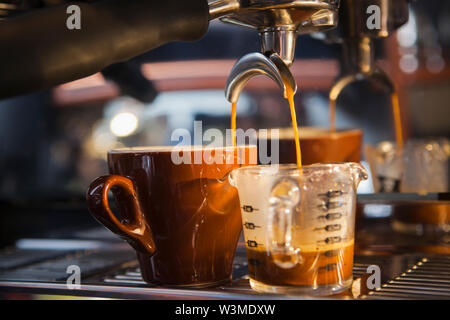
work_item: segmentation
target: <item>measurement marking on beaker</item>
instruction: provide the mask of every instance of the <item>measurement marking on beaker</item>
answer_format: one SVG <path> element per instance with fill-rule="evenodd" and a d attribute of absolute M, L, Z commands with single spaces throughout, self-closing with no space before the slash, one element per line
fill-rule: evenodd
<path fill-rule="evenodd" d="M 260 226 L 254 225 L 256 224 L 250 222 L 246 222 L 244 225 L 245 228 L 249 230 L 253 230 L 257 228 L 260 228 Z"/>
<path fill-rule="evenodd" d="M 331 225 L 328 225 L 323 228 L 317 228 L 313 230 L 315 231 L 324 230 L 328 232 L 338 231 L 341 230 L 341 225 L 339 224 L 335 224 Z"/>
<path fill-rule="evenodd" d="M 254 211 L 258 211 L 260 209 L 257 209 L 249 205 L 244 205 L 242 208 L 244 212 L 246 212 L 250 213 Z"/>
<path fill-rule="evenodd" d="M 327 211 L 331 209 L 336 209 L 341 207 L 345 205 L 344 204 L 343 202 L 335 201 L 326 200 L 321 204 L 318 207 L 322 209 L 323 211 Z"/>
<path fill-rule="evenodd" d="M 333 244 L 337 243 L 342 242 L 343 238 L 339 236 L 334 236 L 336 237 L 328 237 L 323 240 L 319 240 L 318 242 L 320 243 L 323 242 L 327 244 Z"/>
<path fill-rule="evenodd" d="M 341 218 L 342 216 L 342 214 L 340 213 L 327 213 L 329 214 L 319 216 L 318 219 L 332 220 L 336 220 Z"/>
<path fill-rule="evenodd" d="M 343 195 L 344 193 L 343 191 L 339 190 L 331 190 L 323 194 L 319 194 L 319 196 L 321 196 L 329 198 L 339 197 Z"/>
<path fill-rule="evenodd" d="M 337 231 L 341 230 L 341 227 L 343 227 L 339 224 L 335 224 L 333 225 L 327 225 L 325 228 L 325 230 L 329 232 L 333 231 Z"/>
<path fill-rule="evenodd" d="M 248 240 L 247 242 L 247 246 L 251 248 L 255 248 L 257 247 L 259 246 L 257 245 L 261 245 L 256 242 L 256 241 L 252 240 Z"/>

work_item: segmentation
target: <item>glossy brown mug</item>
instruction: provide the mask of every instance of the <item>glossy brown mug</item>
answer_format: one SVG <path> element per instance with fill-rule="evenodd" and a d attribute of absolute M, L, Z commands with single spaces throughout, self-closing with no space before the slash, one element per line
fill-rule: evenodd
<path fill-rule="evenodd" d="M 237 191 L 229 185 L 228 175 L 233 169 L 247 165 L 256 164 L 257 152 L 256 146 L 245 146 L 241 147 L 210 148 L 198 147 L 155 147 L 119 149 L 108 152 L 108 163 L 110 175 L 100 177 L 92 182 L 87 193 L 88 208 L 95 218 L 110 230 L 126 240 L 136 251 L 143 278 L 146 282 L 153 284 L 202 287 L 216 285 L 230 280 L 234 255 L 241 229 L 241 216 Z M 108 192 L 112 189 L 121 221 L 113 214 L 108 202 Z"/>
<path fill-rule="evenodd" d="M 362 131 L 357 129 L 345 130 L 338 130 L 331 132 L 327 129 L 312 127 L 300 127 L 299 132 L 302 157 L 302 164 L 307 165 L 322 163 L 355 162 L 360 162 L 361 158 L 363 139 L 363 135 Z M 258 135 L 258 145 L 261 149 L 261 143 L 265 143 L 269 151 L 271 150 L 272 138 L 272 130 L 277 130 L 278 135 L 279 153 L 279 164 L 287 164 L 296 163 L 296 152 L 293 128 L 280 128 L 278 129 L 272 129 L 268 131 L 268 135 Z"/>

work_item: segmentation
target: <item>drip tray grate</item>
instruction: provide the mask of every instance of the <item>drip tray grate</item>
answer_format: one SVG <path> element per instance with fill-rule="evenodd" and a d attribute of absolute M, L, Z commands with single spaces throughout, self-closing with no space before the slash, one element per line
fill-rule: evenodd
<path fill-rule="evenodd" d="M 405 272 L 384 284 L 378 289 L 370 292 L 363 298 L 374 299 L 450 299 L 450 257 L 440 256 L 438 257 L 429 257 L 423 258 Z"/>
<path fill-rule="evenodd" d="M 218 291 L 224 293 L 234 293 L 238 292 L 253 295 L 258 294 L 250 288 L 248 278 L 248 266 L 246 256 L 237 254 L 233 267 L 233 282 L 226 285 L 208 289 L 208 291 Z M 121 270 L 117 272 L 109 274 L 102 278 L 102 281 L 107 285 L 111 285 L 129 287 L 139 287 L 158 288 L 158 286 L 153 286 L 148 284 L 143 280 L 139 269 L 137 265 Z M 353 268 L 353 276 L 355 280 L 364 277 L 367 273 L 368 266 L 374 265 L 385 266 L 390 257 L 370 256 L 356 256 Z M 409 265 L 413 265 L 417 260 Z"/>

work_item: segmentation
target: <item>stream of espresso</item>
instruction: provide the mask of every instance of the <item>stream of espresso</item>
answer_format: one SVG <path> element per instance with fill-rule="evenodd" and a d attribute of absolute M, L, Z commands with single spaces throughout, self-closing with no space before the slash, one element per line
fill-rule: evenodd
<path fill-rule="evenodd" d="M 293 129 L 296 148 L 296 152 L 297 166 L 299 170 L 300 170 L 302 166 L 302 162 L 300 144 L 299 136 L 298 127 L 296 116 L 295 106 L 294 99 L 294 93 L 293 88 L 290 87 L 288 82 L 286 81 L 285 80 L 286 94 L 286 98 L 288 99 L 290 107 L 292 122 Z"/>
<path fill-rule="evenodd" d="M 397 93 L 393 93 L 391 97 L 391 101 L 393 110 L 394 124 L 395 128 L 396 140 L 398 150 L 402 150 L 403 148 L 403 135 L 401 122 L 401 118 L 399 101 Z"/>
<path fill-rule="evenodd" d="M 232 103 L 231 121 L 231 126 L 232 142 L 234 148 L 236 145 L 236 113 L 237 103 Z"/>
<path fill-rule="evenodd" d="M 329 106 L 330 127 L 330 132 L 335 132 L 336 130 L 336 122 L 335 118 L 336 110 L 336 100 L 332 99 L 330 99 Z"/>
<path fill-rule="evenodd" d="M 299 136 L 298 127 L 295 108 L 294 95 L 294 90 L 289 85 L 288 81 L 285 81 L 286 93 L 286 98 L 289 102 L 292 121 L 292 125 L 294 134 L 296 150 L 297 167 L 301 170 L 302 164 L 301 152 Z M 231 130 L 232 140 L 233 146 L 236 146 L 236 107 L 237 109 L 236 103 L 232 103 L 231 122 Z"/>

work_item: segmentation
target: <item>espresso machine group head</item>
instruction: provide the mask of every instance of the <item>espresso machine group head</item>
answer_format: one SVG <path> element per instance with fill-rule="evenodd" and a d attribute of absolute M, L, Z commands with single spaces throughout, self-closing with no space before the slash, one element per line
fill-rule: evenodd
<path fill-rule="evenodd" d="M 226 85 L 226 97 L 231 102 L 237 102 L 238 97 L 246 82 L 256 75 L 266 75 L 276 81 L 281 88 L 285 89 L 284 83 L 289 83 L 295 92 L 297 87 L 289 69 L 293 62 L 295 56 L 296 40 L 299 34 L 325 31 L 336 27 L 338 22 L 338 14 L 339 0 L 213 0 L 209 2 L 210 19 L 220 18 L 221 21 L 257 30 L 261 39 L 261 53 L 252 53 L 245 56 L 237 62 L 232 71 Z"/>
<path fill-rule="evenodd" d="M 294 60 L 296 39 L 298 34 L 323 31 L 333 28 L 337 25 L 339 0 L 246 0 L 209 0 L 210 16 L 213 19 L 219 17 L 221 21 L 249 28 L 255 29 L 259 32 L 261 39 L 261 49 L 262 53 L 269 55 L 276 52 L 289 67 Z"/>
<path fill-rule="evenodd" d="M 297 34 L 327 30 L 337 26 L 338 0 L 178 0 L 153 1 L 131 0 L 81 1 L 58 0 L 45 2 L 45 8 L 30 8 L 5 16 L 0 25 L 0 42 L 4 49 L 0 51 L 0 69 L 2 73 L 0 80 L 0 99 L 26 93 L 82 78 L 103 70 L 110 65 L 126 61 L 166 43 L 174 41 L 197 41 L 205 35 L 210 21 L 220 17 L 222 21 L 256 29 L 261 36 L 261 53 L 257 63 L 264 61 L 267 65 L 271 60 L 267 57 L 276 54 L 286 66 L 290 66 L 294 58 Z M 69 6 L 76 6 L 81 14 L 79 25 L 76 29 L 69 28 L 68 19 Z M 255 60 L 246 59 L 247 63 Z M 9 0 L 5 6 L 10 7 Z"/>
<path fill-rule="evenodd" d="M 408 0 L 341 0 L 339 11 L 339 23 L 338 28 L 326 33 L 327 42 L 338 43 L 342 46 L 341 73 L 330 91 L 330 100 L 336 101 L 343 89 L 353 82 L 365 80 L 373 80 L 385 85 L 391 92 L 395 92 L 395 87 L 389 77 L 375 63 L 375 59 L 374 40 L 388 37 L 396 30 L 408 21 L 409 16 L 408 5 Z M 377 22 L 374 26 L 369 20 L 371 14 L 378 15 L 374 17 Z"/>
<path fill-rule="evenodd" d="M 0 50 L 0 69 L 2 73 L 0 80 L 0 97 L 4 98 L 45 88 L 91 75 L 115 63 L 126 61 L 168 42 L 177 41 L 196 41 L 205 35 L 210 21 L 218 18 L 225 22 L 255 29 L 261 36 L 261 53 L 256 53 L 238 62 L 227 87 L 227 97 L 236 97 L 243 86 L 253 75 L 274 72 L 272 79 L 293 79 L 288 68 L 294 60 L 297 35 L 331 30 L 338 25 L 338 18 L 341 26 L 333 38 L 342 43 L 349 52 L 345 70 L 364 74 L 371 73 L 373 62 L 372 38 L 384 37 L 407 20 L 407 0 L 188 0 L 143 1 L 139 0 L 118 0 L 79 2 L 60 0 L 49 7 L 11 16 L 0 23 L 0 42 L 5 50 Z M 381 29 L 376 32 L 366 30 L 364 26 L 366 6 L 376 3 L 382 8 Z M 79 29 L 72 29 L 67 26 L 68 6 L 76 5 L 82 14 Z M 266 65 L 261 71 L 260 65 Z"/>

